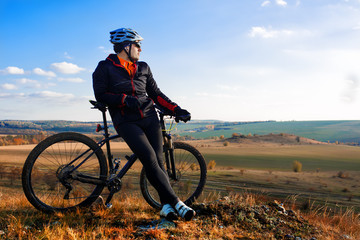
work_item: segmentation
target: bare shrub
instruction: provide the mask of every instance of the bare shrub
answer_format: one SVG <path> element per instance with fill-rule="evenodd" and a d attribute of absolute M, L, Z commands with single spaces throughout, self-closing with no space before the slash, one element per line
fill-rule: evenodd
<path fill-rule="evenodd" d="M 223 144 L 225 147 L 229 145 L 229 142 L 227 141 L 226 140 Z"/>
<path fill-rule="evenodd" d="M 293 164 L 293 171 L 296 172 L 301 172 L 302 170 L 302 164 L 298 161 L 294 161 Z"/>
<path fill-rule="evenodd" d="M 240 136 L 240 134 L 238 133 L 232 133 L 232 137 L 235 138 Z"/>
<path fill-rule="evenodd" d="M 215 168 L 216 164 L 215 160 L 211 160 L 208 165 L 208 169 L 212 170 L 213 169 Z"/>
<path fill-rule="evenodd" d="M 349 178 L 349 174 L 346 172 L 340 171 L 337 173 L 337 177 L 344 179 L 345 179 Z"/>

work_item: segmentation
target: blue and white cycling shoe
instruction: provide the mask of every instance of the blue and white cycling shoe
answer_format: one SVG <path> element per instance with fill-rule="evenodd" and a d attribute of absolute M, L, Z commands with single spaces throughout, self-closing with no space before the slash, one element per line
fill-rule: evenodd
<path fill-rule="evenodd" d="M 187 221 L 190 221 L 196 214 L 196 212 L 191 208 L 187 206 L 181 201 L 179 201 L 175 206 L 175 208 L 180 217 L 184 218 L 186 222 Z"/>
<path fill-rule="evenodd" d="M 169 204 L 164 204 L 160 212 L 160 216 L 164 218 L 169 221 L 177 220 L 178 218 L 178 216 L 173 207 Z"/>

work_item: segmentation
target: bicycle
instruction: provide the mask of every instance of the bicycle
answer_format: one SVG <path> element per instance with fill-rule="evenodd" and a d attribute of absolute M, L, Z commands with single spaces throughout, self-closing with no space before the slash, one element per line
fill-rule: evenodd
<path fill-rule="evenodd" d="M 64 132 L 53 135 L 40 142 L 29 154 L 24 164 L 22 175 L 22 184 L 25 195 L 30 203 L 37 209 L 44 212 L 60 212 L 88 207 L 100 196 L 106 186 L 109 191 L 105 204 L 109 209 L 112 205 L 110 202 L 114 194 L 120 191 L 122 186 L 122 179 L 138 158 L 135 154 L 125 156 L 127 163 L 120 169 L 121 159 L 113 157 L 109 142 L 120 137 L 119 135 L 110 136 L 109 129 L 106 118 L 107 105 L 98 102 L 89 100 L 94 109 L 102 111 L 103 125 L 97 124 L 97 132 L 103 131 L 104 138 L 97 143 L 86 135 L 73 132 Z M 167 116 L 174 120 L 174 115 L 157 108 L 163 135 L 164 151 L 164 165 L 174 191 L 185 204 L 190 205 L 200 196 L 205 185 L 207 172 L 204 158 L 196 148 L 184 142 L 172 142 L 171 129 L 166 129 L 164 117 Z M 140 175 L 140 186 L 142 195 L 148 204 L 157 209 L 162 208 L 156 191 L 147 180 L 144 168 L 142 168 Z M 101 148 L 106 145 L 106 156 Z"/>

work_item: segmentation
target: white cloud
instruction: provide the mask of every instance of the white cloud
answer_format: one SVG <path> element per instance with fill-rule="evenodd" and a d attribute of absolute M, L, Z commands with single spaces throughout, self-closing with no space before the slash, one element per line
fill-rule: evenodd
<path fill-rule="evenodd" d="M 78 77 L 79 78 L 58 78 L 59 81 L 69 82 L 76 83 L 81 83 L 86 81 L 84 80 L 83 79 Z"/>
<path fill-rule="evenodd" d="M 80 67 L 75 64 L 66 62 L 62 62 L 60 63 L 55 63 L 51 64 L 51 67 L 57 71 L 64 74 L 76 74 L 86 69 Z"/>
<path fill-rule="evenodd" d="M 9 98 L 10 95 L 11 97 L 11 94 L 9 93 L 0 93 L 0 98 L 6 98 L 4 99 Z"/>
<path fill-rule="evenodd" d="M 346 86 L 346 87 L 340 98 L 342 100 L 345 102 L 351 103 L 355 102 L 357 97 L 360 90 L 359 80 L 358 76 L 354 75 L 351 75 L 347 77 L 345 82 Z"/>
<path fill-rule="evenodd" d="M 32 88 L 41 88 L 41 84 L 38 81 L 26 78 L 21 78 L 23 79 L 18 79 L 17 81 L 18 83 L 30 86 Z"/>
<path fill-rule="evenodd" d="M 257 37 L 269 39 L 267 38 L 277 38 L 281 36 L 288 36 L 294 34 L 294 32 L 290 30 L 273 30 L 270 28 L 268 29 L 264 27 L 255 26 L 257 27 L 252 27 L 250 32 L 248 35 L 253 38 Z"/>
<path fill-rule="evenodd" d="M 0 98 L 5 99 L 10 99 L 10 101 L 12 101 L 16 98 L 21 98 L 25 96 L 25 94 L 23 93 L 0 93 Z"/>
<path fill-rule="evenodd" d="M 35 68 L 34 70 L 33 68 L 33 73 L 41 76 L 54 77 L 56 77 L 56 74 L 54 72 L 50 71 L 45 71 L 40 68 Z"/>
<path fill-rule="evenodd" d="M 287 2 L 284 0 L 275 0 L 275 4 L 280 6 L 285 7 L 287 6 Z M 270 5 L 271 3 L 271 1 L 270 0 L 266 0 L 262 2 L 261 7 L 265 7 Z M 297 6 L 301 3 L 299 2 L 301 1 L 297 0 L 296 5 Z"/>
<path fill-rule="evenodd" d="M 40 92 L 29 94 L 29 96 L 34 98 L 49 99 L 54 99 L 61 102 L 65 102 L 69 100 L 73 99 L 76 97 L 72 94 L 68 93 L 61 93 L 50 91 L 42 91 Z"/>
<path fill-rule="evenodd" d="M 287 6 L 287 2 L 283 0 L 276 0 L 276 2 L 275 0 L 276 4 L 284 7 Z"/>
<path fill-rule="evenodd" d="M 271 2 L 268 0 L 264 1 L 261 5 L 261 7 L 264 7 L 270 5 Z"/>
<path fill-rule="evenodd" d="M 0 70 L 1 73 L 8 74 L 16 75 L 17 74 L 22 75 L 20 74 L 25 74 L 24 69 L 12 66 L 7 67 L 6 69 L 2 70 Z"/>
<path fill-rule="evenodd" d="M 86 101 L 90 98 L 85 97 L 75 96 L 74 94 L 70 93 L 63 93 L 51 91 L 39 91 L 41 92 L 27 93 L 0 93 L 0 98 L 5 99 L 13 100 L 18 99 L 29 101 L 33 101 L 34 100 L 38 101 L 42 101 L 42 105 L 47 103 L 52 104 L 68 104 L 72 105 L 76 103 L 78 101 L 83 101 L 88 102 Z"/>
<path fill-rule="evenodd" d="M 1 87 L 2 89 L 9 90 L 13 90 L 17 89 L 17 86 L 13 84 L 5 83 L 6 84 L 2 84 Z"/>

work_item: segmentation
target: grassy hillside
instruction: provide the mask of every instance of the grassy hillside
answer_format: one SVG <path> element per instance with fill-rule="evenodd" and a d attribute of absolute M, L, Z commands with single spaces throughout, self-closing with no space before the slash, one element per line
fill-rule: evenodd
<path fill-rule="evenodd" d="M 313 139 L 324 142 L 333 142 L 360 143 L 360 121 L 294 121 L 278 122 L 274 121 L 254 122 L 226 122 L 207 120 L 194 120 L 185 124 L 181 123 L 177 124 L 173 130 L 173 134 L 177 134 L 181 136 L 190 136 L 197 139 L 201 139 L 214 137 L 218 137 L 222 135 L 226 138 L 230 137 L 234 133 L 240 133 L 244 135 L 253 134 L 262 135 L 272 133 L 286 133 Z M 58 132 L 71 131 L 86 133 L 95 133 L 96 126 L 99 122 L 54 121 L 36 121 L 2 120 L 0 123 L 0 134 L 36 134 L 44 131 L 52 133 Z M 115 132 L 109 121 L 112 133 L 116 133 Z"/>
<path fill-rule="evenodd" d="M 208 122 L 207 124 L 195 124 L 191 125 L 192 129 L 188 126 L 184 127 L 182 125 L 178 127 L 180 135 L 190 135 L 196 138 L 208 138 L 214 136 L 219 136 L 223 135 L 226 137 L 230 137 L 234 132 L 246 135 L 250 134 L 254 135 L 255 134 L 262 135 L 272 133 L 286 133 L 326 142 L 328 141 L 333 142 L 337 141 L 342 142 L 360 142 L 360 121 L 294 121 L 280 122 L 271 121 L 267 122 L 260 122 L 236 123 L 226 122 L 224 123 L 214 122 L 214 129 L 208 129 L 204 128 L 196 130 L 196 127 L 208 125 L 212 125 Z"/>

